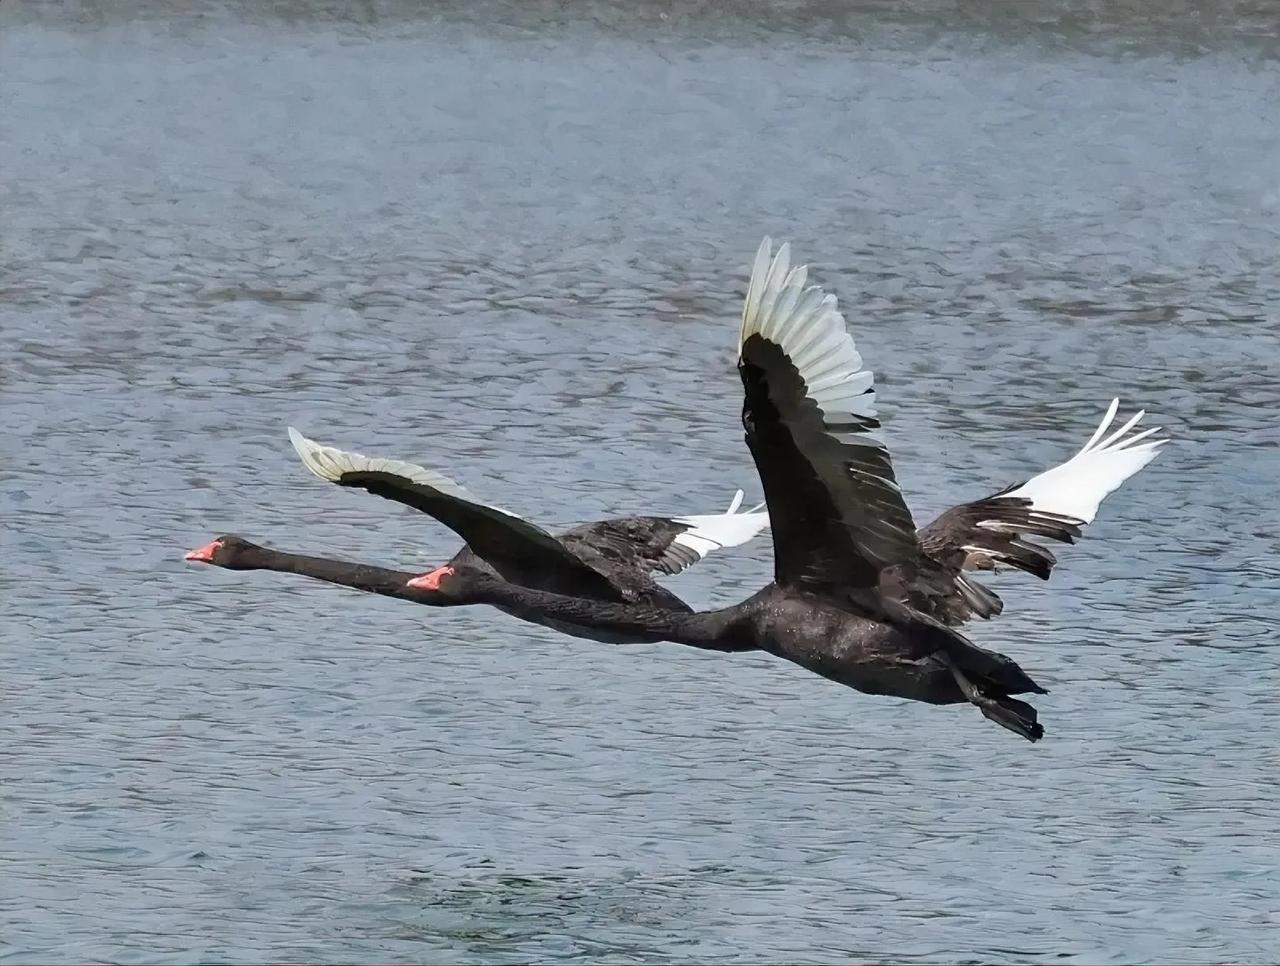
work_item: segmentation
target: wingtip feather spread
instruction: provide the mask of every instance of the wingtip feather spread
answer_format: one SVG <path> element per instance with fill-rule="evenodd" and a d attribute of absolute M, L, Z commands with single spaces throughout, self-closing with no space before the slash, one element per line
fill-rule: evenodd
<path fill-rule="evenodd" d="M 717 549 L 742 545 L 753 539 L 769 526 L 768 512 L 760 512 L 761 504 L 749 511 L 738 512 L 744 496 L 743 491 L 738 490 L 728 511 L 720 514 L 693 515 L 674 519 L 674 522 L 689 527 L 686 531 L 676 536 L 673 542 L 694 551 L 700 559 Z"/>
<path fill-rule="evenodd" d="M 1103 438 L 1115 418 L 1119 405 L 1119 398 L 1112 401 L 1099 425 L 1083 448 L 1067 461 L 1040 474 L 1013 490 L 1007 495 L 1030 499 L 1034 509 L 1091 523 L 1105 497 L 1153 460 L 1162 446 L 1169 441 L 1167 437 L 1153 438 L 1161 427 L 1152 427 L 1136 433 L 1130 433 L 1145 415 L 1145 410 L 1140 411 L 1109 435 Z"/>
<path fill-rule="evenodd" d="M 305 468 L 320 479 L 340 484 L 347 473 L 381 473 L 402 478 L 406 482 L 430 487 L 450 496 L 496 510 L 514 517 L 518 516 L 510 511 L 480 501 L 453 479 L 439 472 L 405 461 L 368 456 L 323 445 L 306 437 L 293 427 L 288 427 L 288 435 Z"/>
<path fill-rule="evenodd" d="M 817 285 L 807 286 L 807 266 L 791 267 L 789 243 L 785 243 L 771 256 L 771 240 L 766 236 L 757 252 L 745 300 L 739 344 L 739 353 L 753 335 L 773 343 L 785 353 L 805 383 L 810 397 L 828 417 L 855 416 L 872 419 L 876 413 L 872 374 L 862 367 L 862 361 L 834 297 Z"/>
<path fill-rule="evenodd" d="M 348 455 L 320 444 L 306 437 L 294 427 L 290 426 L 288 432 L 290 441 L 306 469 L 319 478 L 332 483 L 341 477 L 342 470 L 334 456 Z"/>

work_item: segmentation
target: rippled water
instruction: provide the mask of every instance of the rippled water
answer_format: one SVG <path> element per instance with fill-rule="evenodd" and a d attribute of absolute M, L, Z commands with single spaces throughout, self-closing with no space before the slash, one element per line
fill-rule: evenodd
<path fill-rule="evenodd" d="M 1107 23 L 1092 5 L 1024 5 L 1006 20 L 940 4 L 738 4 L 679 13 L 666 6 L 355 5 L 343 19 L 303 5 L 0 7 L 0 500 L 3 621 L 0 625 L 0 951 L 6 961 L 885 961 L 1265 962 L 1280 951 L 1278 616 L 1280 77 L 1264 4 L 1216 9 L 1127 4 Z M 866 698 L 763 655 L 714 656 L 669 645 L 615 648 L 570 639 L 482 610 L 431 611 L 284 577 L 184 567 L 181 551 L 229 529 L 277 546 L 420 567 L 444 560 L 456 542 L 431 521 L 307 477 L 283 436 L 289 422 L 323 441 L 445 468 L 483 495 L 555 525 L 631 511 L 709 511 L 759 484 L 741 438 L 732 342 L 749 259 L 762 233 L 788 238 L 841 299 L 863 352 L 877 371 L 899 474 L 920 516 L 1046 468 L 1081 444 L 1112 394 L 1146 407 L 1177 441 L 1105 508 L 1050 584 L 1001 578 L 1008 613 L 973 636 L 1014 656 L 1053 692 L 1037 701 L 1049 737 L 1029 746 L 965 710 Z M 762 540 L 671 581 L 697 606 L 735 601 L 768 579 L 771 551 Z"/>

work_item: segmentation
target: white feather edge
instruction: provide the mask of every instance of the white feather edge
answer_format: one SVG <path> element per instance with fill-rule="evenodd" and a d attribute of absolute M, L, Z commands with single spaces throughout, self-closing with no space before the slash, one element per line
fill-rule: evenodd
<path fill-rule="evenodd" d="M 753 334 L 776 344 L 793 364 L 806 385 L 808 397 L 822 410 L 825 420 L 839 423 L 841 415 L 875 417 L 874 373 L 863 368 L 862 359 L 849 332 L 834 295 L 828 294 L 819 286 L 806 286 L 807 266 L 791 267 L 789 242 L 781 245 L 776 254 L 771 254 L 772 240 L 766 236 L 757 251 L 744 303 L 738 353 Z M 844 442 L 882 445 L 875 431 L 842 436 Z"/>
<path fill-rule="evenodd" d="M 1146 413 L 1141 410 L 1104 439 L 1104 435 L 1114 420 L 1120 404 L 1118 398 L 1112 400 L 1103 419 L 1087 443 L 1070 459 L 1034 477 L 1005 495 L 1029 499 L 1034 510 L 1072 518 L 1083 523 L 1092 522 L 1103 499 L 1154 459 L 1160 447 L 1169 441 L 1167 437 L 1148 439 L 1160 431 L 1160 427 L 1152 427 L 1139 432 L 1130 433 Z"/>
<path fill-rule="evenodd" d="M 288 427 L 288 435 L 304 466 L 314 475 L 329 482 L 338 482 L 346 472 L 380 472 L 400 477 L 409 482 L 431 488 L 447 496 L 472 504 L 492 509 L 517 519 L 524 519 L 511 511 L 479 500 L 462 486 L 447 476 L 412 463 L 390 459 L 369 457 L 320 444 L 304 436 L 295 427 Z"/>
<path fill-rule="evenodd" d="M 674 538 L 673 542 L 694 551 L 700 560 L 713 550 L 741 545 L 750 541 L 769 525 L 769 516 L 762 503 L 742 513 L 737 512 L 743 501 L 743 491 L 738 489 L 726 513 L 719 514 L 693 515 L 672 519 L 676 523 L 690 528 Z"/>

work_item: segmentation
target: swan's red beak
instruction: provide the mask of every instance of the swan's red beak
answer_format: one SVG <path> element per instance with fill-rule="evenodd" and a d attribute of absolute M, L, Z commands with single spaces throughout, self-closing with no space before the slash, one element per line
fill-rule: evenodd
<path fill-rule="evenodd" d="M 212 563 L 213 555 L 222 545 L 221 540 L 215 540 L 205 545 L 191 551 L 184 555 L 184 560 L 189 561 Z"/>
<path fill-rule="evenodd" d="M 439 591 L 441 580 L 456 573 L 454 568 L 446 565 L 407 581 L 406 586 L 420 590 Z"/>

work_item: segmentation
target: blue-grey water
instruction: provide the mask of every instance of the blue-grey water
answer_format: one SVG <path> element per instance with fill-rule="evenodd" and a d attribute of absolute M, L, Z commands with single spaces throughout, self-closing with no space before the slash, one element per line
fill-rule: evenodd
<path fill-rule="evenodd" d="M 7 3 L 0 8 L 0 957 L 4 962 L 157 961 L 1267 962 L 1280 953 L 1280 510 L 1280 60 L 1267 4 L 1026 3 L 982 12 L 948 3 L 498 4 Z M 308 477 L 284 437 L 288 423 L 325 442 L 445 469 L 483 496 L 556 526 L 627 512 L 710 512 L 759 484 L 741 436 L 733 345 L 749 260 L 763 233 L 787 239 L 842 302 L 860 348 L 876 373 L 899 476 L 919 516 L 1021 479 L 1078 449 L 1113 394 L 1148 411 L 1176 442 L 1110 501 L 1047 586 L 1018 574 L 997 579 L 1007 614 L 970 630 L 1052 688 L 1037 704 L 1049 736 L 1031 746 L 964 709 L 865 697 L 770 658 L 581 642 L 480 609 L 429 610 L 287 577 L 183 565 L 182 552 L 227 530 L 284 548 L 425 568 L 453 554 L 457 541 L 431 520 Z M 736 601 L 768 580 L 771 547 L 766 539 L 713 557 L 669 584 L 699 607 Z"/>

